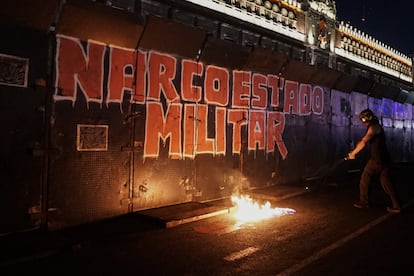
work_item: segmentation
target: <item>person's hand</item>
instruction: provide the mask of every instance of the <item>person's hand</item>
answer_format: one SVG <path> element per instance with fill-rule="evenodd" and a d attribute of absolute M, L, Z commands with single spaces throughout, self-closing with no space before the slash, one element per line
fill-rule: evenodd
<path fill-rule="evenodd" d="M 351 160 L 355 159 L 355 153 L 354 155 L 351 151 L 350 153 L 348 153 L 345 159 L 347 160 Z"/>

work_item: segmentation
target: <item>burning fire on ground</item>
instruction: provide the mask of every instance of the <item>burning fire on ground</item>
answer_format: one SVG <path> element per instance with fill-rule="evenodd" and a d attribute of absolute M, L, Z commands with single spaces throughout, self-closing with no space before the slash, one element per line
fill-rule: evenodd
<path fill-rule="evenodd" d="M 239 196 L 231 196 L 232 201 L 235 205 L 235 211 L 234 216 L 238 221 L 243 222 L 253 222 L 274 217 L 279 217 L 285 215 L 294 214 L 296 211 L 290 208 L 272 208 L 270 202 L 267 201 L 266 203 L 261 205 L 253 200 L 250 196 L 246 195 Z"/>

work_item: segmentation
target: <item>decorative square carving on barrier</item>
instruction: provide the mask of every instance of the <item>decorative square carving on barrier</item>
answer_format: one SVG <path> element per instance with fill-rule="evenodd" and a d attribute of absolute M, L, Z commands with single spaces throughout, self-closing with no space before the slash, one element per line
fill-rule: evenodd
<path fill-rule="evenodd" d="M 0 84 L 12 86 L 23 87 L 27 87 L 28 73 L 29 63 L 29 59 L 8 55 L 0 54 Z"/>
<path fill-rule="evenodd" d="M 77 124 L 77 151 L 108 151 L 108 125 L 95 125 Z"/>

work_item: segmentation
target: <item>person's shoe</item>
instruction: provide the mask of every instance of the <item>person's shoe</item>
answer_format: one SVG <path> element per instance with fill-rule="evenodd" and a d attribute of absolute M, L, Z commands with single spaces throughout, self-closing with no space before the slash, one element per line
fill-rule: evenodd
<path fill-rule="evenodd" d="M 353 204 L 353 206 L 360 209 L 364 209 L 369 208 L 369 207 L 368 203 L 358 202 L 357 202 Z"/>
<path fill-rule="evenodd" d="M 401 211 L 401 209 L 399 208 L 391 207 L 387 207 L 387 212 L 392 213 L 400 213 Z"/>

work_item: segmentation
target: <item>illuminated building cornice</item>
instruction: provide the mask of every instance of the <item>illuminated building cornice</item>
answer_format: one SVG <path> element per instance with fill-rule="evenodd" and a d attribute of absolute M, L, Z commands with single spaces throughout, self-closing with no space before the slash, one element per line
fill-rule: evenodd
<path fill-rule="evenodd" d="M 226 1 L 214 0 L 186 0 L 186 1 L 203 7 L 241 20 L 255 25 L 275 32 L 297 40 L 301 42 L 305 42 L 306 38 L 304 34 L 295 29 L 295 22 L 294 18 L 289 17 L 289 14 L 283 15 L 281 11 L 277 12 L 269 9 L 265 10 L 263 5 L 256 4 L 254 1 L 238 0 L 231 0 L 232 4 L 227 4 Z M 289 6 L 297 10 L 300 10 L 300 3 L 290 0 L 288 1 L 283 1 L 285 6 Z M 251 10 L 258 11 L 258 13 L 248 11 L 247 8 Z M 265 18 L 267 12 L 271 19 Z M 237 7 L 236 4 L 240 6 L 241 8 Z"/>
<path fill-rule="evenodd" d="M 396 50 L 395 50 L 381 42 L 354 28 L 348 24 L 341 22 L 339 26 L 339 32 L 346 35 L 351 38 L 376 50 L 404 63 L 409 66 L 412 66 L 412 61 L 408 56 L 403 54 Z"/>
<path fill-rule="evenodd" d="M 382 65 L 363 58 L 359 55 L 354 54 L 346 51 L 343 49 L 337 48 L 336 47 L 335 52 L 338 56 L 341 56 L 348 59 L 360 64 L 374 69 L 388 74 L 401 79 L 405 81 L 409 82 L 413 81 L 411 77 L 396 70 L 393 70 Z"/>
<path fill-rule="evenodd" d="M 412 61 L 408 56 L 403 54 L 387 45 L 367 35 L 348 24 L 341 22 L 339 26 L 338 32 L 341 37 L 341 42 L 339 46 L 335 48 L 335 53 L 340 56 L 347 58 L 371 68 L 375 69 L 409 82 L 413 81 L 411 70 L 412 66 Z"/>

